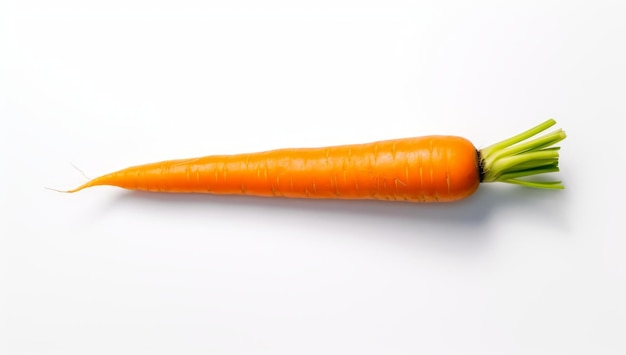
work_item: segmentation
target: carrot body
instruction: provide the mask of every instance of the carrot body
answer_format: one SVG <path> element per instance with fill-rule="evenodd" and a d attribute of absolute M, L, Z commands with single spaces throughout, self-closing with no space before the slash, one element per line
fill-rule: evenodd
<path fill-rule="evenodd" d="M 166 161 L 131 167 L 96 178 L 69 192 L 75 192 L 91 186 L 110 185 L 128 189 L 162 192 L 224 194 L 305 198 L 365 199 L 398 200 L 417 202 L 450 201 L 462 199 L 474 193 L 480 184 L 480 171 L 478 154 L 473 144 L 464 138 L 453 136 L 426 136 L 422 137 L 391 140 L 362 144 L 317 148 L 283 149 L 247 154 L 206 156 L 198 158 Z"/>

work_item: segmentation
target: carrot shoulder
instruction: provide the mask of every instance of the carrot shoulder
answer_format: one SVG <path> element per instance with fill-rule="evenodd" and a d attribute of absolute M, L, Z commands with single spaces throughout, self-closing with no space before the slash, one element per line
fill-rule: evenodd
<path fill-rule="evenodd" d="M 558 149 L 551 146 L 565 138 L 565 133 L 559 130 L 538 138 L 531 138 L 554 124 L 555 120 L 549 120 L 529 130 L 479 151 L 465 138 L 454 136 L 427 136 L 330 147 L 282 149 L 245 154 L 227 155 L 215 155 L 197 158 L 165 161 L 131 167 L 98 177 L 68 192 L 76 192 L 92 186 L 109 185 L 134 190 L 180 193 L 200 193 L 302 198 L 374 199 L 420 202 L 451 201 L 462 199 L 474 193 L 481 182 L 504 182 L 542 188 L 562 188 L 561 182 L 530 181 L 521 178 L 528 176 L 558 171 Z"/>

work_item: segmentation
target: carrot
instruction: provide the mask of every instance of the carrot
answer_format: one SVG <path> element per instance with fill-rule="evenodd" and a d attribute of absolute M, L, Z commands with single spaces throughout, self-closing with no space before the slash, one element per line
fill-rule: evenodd
<path fill-rule="evenodd" d="M 479 150 L 466 138 L 440 135 L 381 141 L 370 143 L 316 148 L 283 149 L 245 154 L 227 155 L 215 155 L 197 158 L 165 161 L 131 167 L 98 177 L 74 189 L 65 191 L 71 193 L 93 186 L 108 185 L 134 190 L 180 193 L 200 193 L 278 197 L 395 200 L 417 202 L 451 201 L 463 199 L 473 194 L 481 183 L 498 181 L 540 188 L 563 189 L 560 181 L 533 181 L 520 178 L 528 176 L 558 171 L 558 149 L 552 146 L 567 137 L 561 129 L 538 138 L 531 138 L 557 123 L 551 119 L 533 128 L 503 141 Z"/>

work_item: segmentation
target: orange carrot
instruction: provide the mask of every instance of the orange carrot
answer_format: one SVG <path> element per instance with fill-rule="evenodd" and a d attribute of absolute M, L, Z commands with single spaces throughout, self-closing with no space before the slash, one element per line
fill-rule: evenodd
<path fill-rule="evenodd" d="M 246 154 L 209 156 L 197 158 L 165 161 L 131 167 L 98 177 L 68 192 L 76 192 L 92 186 L 109 185 L 134 190 L 183 193 L 199 193 L 307 198 L 366 199 L 409 201 L 416 202 L 451 201 L 462 199 L 474 193 L 481 182 L 499 181 L 541 188 L 563 188 L 560 182 L 530 181 L 518 178 L 527 176 L 558 171 L 558 148 L 550 147 L 565 138 L 565 133 L 560 130 L 532 140 L 527 140 L 557 122 L 549 120 L 521 134 L 478 151 L 470 141 L 457 136 L 429 136 L 391 140 L 362 144 L 317 148 L 283 149 Z"/>

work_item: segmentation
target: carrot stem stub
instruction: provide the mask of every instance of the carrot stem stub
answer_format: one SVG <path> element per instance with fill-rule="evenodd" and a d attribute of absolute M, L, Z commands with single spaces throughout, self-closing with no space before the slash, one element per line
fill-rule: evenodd
<path fill-rule="evenodd" d="M 480 156 L 482 168 L 483 182 L 501 182 L 517 184 L 535 188 L 558 189 L 565 188 L 560 181 L 534 181 L 519 179 L 528 176 L 554 172 L 558 172 L 559 148 L 552 146 L 565 139 L 566 135 L 564 131 L 560 129 L 546 134 L 537 138 L 532 138 L 557 123 L 554 119 L 550 119 L 526 131 L 480 150 Z"/>
<path fill-rule="evenodd" d="M 562 189 L 563 185 L 559 182 L 525 180 L 526 177 L 558 171 L 558 149 L 554 145 L 565 138 L 565 132 L 558 130 L 538 138 L 532 138 L 555 124 L 555 120 L 549 120 L 525 132 L 480 150 L 465 138 L 454 136 L 427 136 L 330 147 L 281 149 L 256 153 L 229 155 L 215 155 L 197 158 L 165 161 L 130 167 L 98 177 L 68 192 L 76 192 L 92 186 L 107 185 L 134 190 L 180 193 L 199 193 L 300 198 L 353 199 L 365 199 L 422 202 L 440 202 L 460 200 L 473 194 L 481 182 L 503 182 L 539 188 Z"/>

